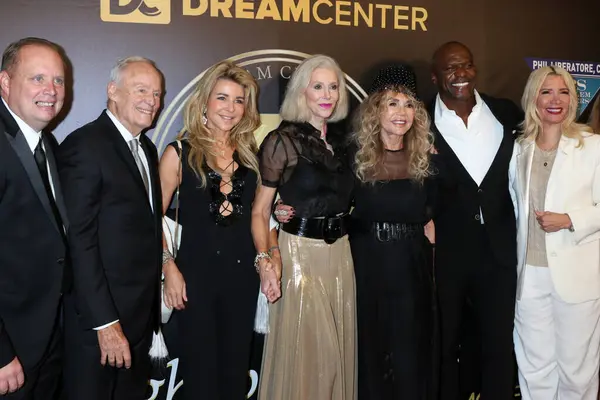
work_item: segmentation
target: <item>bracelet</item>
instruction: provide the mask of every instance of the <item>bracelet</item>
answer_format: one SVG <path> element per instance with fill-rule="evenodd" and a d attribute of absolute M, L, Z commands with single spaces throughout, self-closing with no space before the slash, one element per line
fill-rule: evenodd
<path fill-rule="evenodd" d="M 167 249 L 163 249 L 162 256 L 162 265 L 164 265 L 168 263 L 170 261 L 174 261 L 174 257 L 172 253 Z"/>
<path fill-rule="evenodd" d="M 277 246 L 273 246 L 271 247 L 267 250 L 267 254 L 268 252 L 269 256 L 272 256 L 273 255 L 273 251 L 277 250 L 278 251 L 279 251 L 279 247 Z"/>
<path fill-rule="evenodd" d="M 254 261 L 254 265 L 257 272 L 258 273 L 260 273 L 260 266 L 259 264 L 260 260 L 265 259 L 271 259 L 271 256 L 266 252 L 258 252 L 256 256 Z"/>

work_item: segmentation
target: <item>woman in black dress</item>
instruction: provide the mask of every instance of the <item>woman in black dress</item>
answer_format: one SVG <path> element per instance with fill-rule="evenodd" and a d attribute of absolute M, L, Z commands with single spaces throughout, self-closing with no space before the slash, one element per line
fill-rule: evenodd
<path fill-rule="evenodd" d="M 432 278 L 432 248 L 424 233 L 424 227 L 431 218 L 431 205 L 434 193 L 429 159 L 432 143 L 427 112 L 412 90 L 395 82 L 402 81 L 403 72 L 390 74 L 383 71 L 374 91 L 361 106 L 357 116 L 354 143 L 357 149 L 353 160 L 356 179 L 350 241 L 354 260 L 357 288 L 359 380 L 359 400 L 421 400 L 434 398 L 436 385 L 433 362 L 435 308 Z"/>
<path fill-rule="evenodd" d="M 178 143 L 171 143 L 164 152 L 159 166 L 165 212 L 179 184 L 179 221 L 182 226 L 181 245 L 175 261 L 164 247 L 163 270 L 165 278 L 165 304 L 175 308 L 170 324 L 176 324 L 176 337 L 170 340 L 177 345 L 180 370 L 184 383 L 176 398 L 189 399 L 241 400 L 246 398 L 248 370 L 259 281 L 253 262 L 255 253 L 250 228 L 252 203 L 259 178 L 254 131 L 261 125 L 257 107 L 257 85 L 253 77 L 245 70 L 229 62 L 221 62 L 207 71 L 188 100 L 184 113 L 184 128 L 181 135 L 182 153 L 180 159 Z"/>
<path fill-rule="evenodd" d="M 355 176 L 350 240 L 356 275 L 358 324 L 358 398 L 362 400 L 422 400 L 437 399 L 436 309 L 432 273 L 432 266 L 434 234 L 431 219 L 435 190 L 431 175 L 430 156 L 432 149 L 432 138 L 429 132 L 429 118 L 422 103 L 416 98 L 416 80 L 411 69 L 404 66 L 395 66 L 381 70 L 373 85 L 372 93 L 362 105 L 356 119 L 356 131 L 348 152 Z M 285 222 L 298 212 L 280 204 L 275 212 L 280 222 Z"/>

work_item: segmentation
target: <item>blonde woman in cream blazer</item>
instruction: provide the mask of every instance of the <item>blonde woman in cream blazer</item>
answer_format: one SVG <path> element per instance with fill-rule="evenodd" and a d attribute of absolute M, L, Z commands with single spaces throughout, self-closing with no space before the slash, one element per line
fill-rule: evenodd
<path fill-rule="evenodd" d="M 545 67 L 531 73 L 522 100 L 522 105 L 526 115 L 523 127 L 523 136 L 516 142 L 510 169 L 510 183 L 517 216 L 518 275 L 514 338 L 522 398 L 537 400 L 578 400 L 597 399 L 600 355 L 600 136 L 592 134 L 589 128 L 574 122 L 577 105 L 577 95 L 573 79 L 563 68 Z"/>

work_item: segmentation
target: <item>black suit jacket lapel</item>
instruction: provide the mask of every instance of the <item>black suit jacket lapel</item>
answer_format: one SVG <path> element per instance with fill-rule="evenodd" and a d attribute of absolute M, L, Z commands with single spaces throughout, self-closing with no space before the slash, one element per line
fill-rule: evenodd
<path fill-rule="evenodd" d="M 0 116 L 5 126 L 5 134 L 11 146 L 20 160 L 22 165 L 28 176 L 31 184 L 50 220 L 60 234 L 64 227 L 58 227 L 57 223 L 51 208 L 50 201 L 46 192 L 42 178 L 34 159 L 33 154 L 28 144 L 24 135 L 19 128 L 17 123 L 1 101 L 0 102 Z"/>
<path fill-rule="evenodd" d="M 128 170 L 131 174 L 138 188 L 147 200 L 147 195 L 140 172 L 136 164 L 130 149 L 128 145 L 115 125 L 104 111 L 99 118 L 100 122 L 106 126 L 106 133 L 112 142 L 118 156 L 126 165 Z M 144 202 L 150 211 L 150 206 L 149 201 Z"/>
<path fill-rule="evenodd" d="M 68 230 L 69 223 L 61 185 L 54 151 L 54 147 L 49 138 L 43 132 L 42 137 L 43 140 L 50 173 L 52 177 L 52 184 L 54 188 L 55 202 L 60 214 L 65 230 Z"/>

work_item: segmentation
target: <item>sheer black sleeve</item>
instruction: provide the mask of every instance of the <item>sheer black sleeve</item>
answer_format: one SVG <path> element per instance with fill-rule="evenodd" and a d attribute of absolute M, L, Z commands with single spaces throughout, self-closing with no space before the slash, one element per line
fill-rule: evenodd
<path fill-rule="evenodd" d="M 293 139 L 286 134 L 276 130 L 268 134 L 263 141 L 258 154 L 260 167 L 260 172 L 263 185 L 269 187 L 276 188 L 288 181 L 294 168 L 297 164 L 299 149 L 299 144 Z"/>

